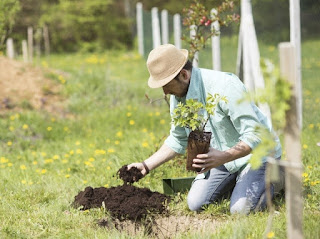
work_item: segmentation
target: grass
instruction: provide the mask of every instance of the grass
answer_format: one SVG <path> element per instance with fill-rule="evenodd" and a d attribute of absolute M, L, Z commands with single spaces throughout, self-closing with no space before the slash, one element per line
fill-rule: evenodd
<path fill-rule="evenodd" d="M 122 165 L 144 160 L 160 146 L 169 132 L 170 122 L 167 104 L 162 100 L 151 103 L 145 98 L 145 94 L 154 99 L 163 97 L 161 90 L 150 90 L 145 82 L 148 77 L 144 59 L 140 57 L 134 52 L 121 52 L 112 51 L 102 54 L 88 55 L 84 54 L 52 55 L 49 60 L 44 59 L 39 63 L 44 69 L 48 67 L 58 70 L 46 76 L 63 86 L 62 95 L 67 99 L 65 112 L 53 114 L 43 111 L 25 110 L 21 112 L 12 111 L 0 117 L 0 176 L 2 180 L 0 187 L 0 238 L 131 238 L 116 230 L 109 230 L 97 226 L 96 220 L 105 216 L 105 211 L 101 209 L 86 211 L 80 211 L 70 206 L 78 192 L 88 186 L 97 187 L 104 186 L 108 187 L 121 185 L 121 181 L 114 176 L 116 172 Z M 303 42 L 302 55 L 303 99 L 303 128 L 301 140 L 303 153 L 302 158 L 305 167 L 303 176 L 304 192 L 304 228 L 305 238 L 319 238 L 320 171 L 318 162 L 320 149 L 315 143 L 319 142 L 320 118 L 318 111 L 320 100 L 320 67 L 318 41 Z M 201 235 L 191 232 L 176 234 L 175 238 L 261 238 L 264 234 L 265 227 L 268 217 L 268 212 L 261 212 L 247 216 L 230 215 L 228 199 L 210 206 L 200 215 L 188 211 L 186 204 L 186 194 L 175 196 L 174 202 L 170 207 L 172 212 L 199 217 L 206 217 L 223 222 L 216 231 L 204 230 Z M 136 185 L 162 192 L 161 178 L 192 176 L 185 169 L 183 156 L 166 164 L 153 171 Z M 237 39 L 222 39 L 222 67 L 224 71 L 235 71 Z M 284 199 L 278 199 L 276 207 L 280 214 L 274 217 L 271 238 L 286 238 L 286 224 Z M 278 63 L 276 46 L 261 45 L 261 56 L 270 58 Z M 206 61 L 202 67 L 210 67 Z M 137 238 L 146 238 L 139 234 Z"/>

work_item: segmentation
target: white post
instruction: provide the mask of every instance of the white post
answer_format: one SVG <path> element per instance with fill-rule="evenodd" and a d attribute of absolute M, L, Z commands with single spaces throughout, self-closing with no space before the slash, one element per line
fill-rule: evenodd
<path fill-rule="evenodd" d="M 216 70 L 220 71 L 221 69 L 221 62 L 220 43 L 220 26 L 218 21 L 216 21 L 211 24 L 211 28 L 214 29 L 215 29 L 216 32 L 219 32 L 219 35 L 216 35 L 212 36 L 211 40 L 212 44 L 212 57 L 213 69 Z M 213 16 L 217 15 L 217 11 L 216 9 L 212 9 L 211 12 L 211 16 Z"/>
<path fill-rule="evenodd" d="M 36 54 L 38 63 L 40 61 L 41 51 L 41 43 L 42 33 L 42 29 L 40 28 L 38 28 L 35 33 L 36 49 Z"/>
<path fill-rule="evenodd" d="M 279 43 L 280 59 L 280 67 L 281 75 L 291 83 L 292 87 L 292 95 L 290 101 L 290 108 L 286 113 L 286 124 L 284 132 L 284 142 L 286 151 L 286 155 L 290 166 L 286 168 L 286 189 L 285 193 L 286 197 L 287 221 L 287 239 L 303 239 L 303 209 L 302 186 L 302 173 L 301 150 L 300 136 L 299 113 L 298 115 L 300 93 L 301 89 L 298 82 L 299 78 L 297 74 L 296 67 L 297 62 L 296 49 L 292 43 Z"/>
<path fill-rule="evenodd" d="M 173 18 L 174 32 L 174 45 L 179 49 L 181 49 L 181 19 L 180 14 L 175 14 Z"/>
<path fill-rule="evenodd" d="M 290 0 L 290 42 L 294 45 L 296 53 L 296 58 L 297 58 L 295 70 L 297 71 L 297 82 L 298 86 L 297 88 L 301 89 L 302 87 L 301 78 L 301 35 L 300 14 L 300 0 Z M 295 93 L 300 94 L 298 100 L 298 112 L 299 126 L 301 130 L 302 128 L 302 92 L 300 91 Z"/>
<path fill-rule="evenodd" d="M 9 59 L 13 59 L 14 57 L 14 49 L 13 40 L 12 38 L 8 38 L 6 42 L 6 54 Z"/>
<path fill-rule="evenodd" d="M 238 46 L 243 48 L 241 52 L 237 51 L 242 54 L 243 64 L 243 81 L 246 86 L 250 91 L 254 91 L 257 89 L 264 89 L 265 85 L 263 77 L 260 66 L 260 56 L 258 44 L 254 24 L 251 5 L 250 0 L 241 0 L 241 16 L 240 31 L 239 37 L 241 37 L 241 46 Z M 271 121 L 271 115 L 269 106 L 266 104 L 258 104 L 261 110 Z"/>
<path fill-rule="evenodd" d="M 168 20 L 168 11 L 166 10 L 162 10 L 161 13 L 161 22 L 162 36 L 161 34 L 162 38 L 162 44 L 166 44 L 169 43 L 169 31 L 168 27 L 169 29 Z"/>
<path fill-rule="evenodd" d="M 136 5 L 136 9 L 137 13 L 136 15 L 137 27 L 138 47 L 139 54 L 143 56 L 144 56 L 144 42 L 143 25 L 143 7 L 142 3 L 138 2 Z"/>
<path fill-rule="evenodd" d="M 44 25 L 43 30 L 43 34 L 44 42 L 45 52 L 46 56 L 49 56 L 50 52 L 50 47 L 49 32 L 47 25 Z"/>
<path fill-rule="evenodd" d="M 160 25 L 158 13 L 158 8 L 154 7 L 153 7 L 151 11 L 152 15 L 152 26 L 153 44 L 153 48 L 155 48 L 160 45 L 161 45 L 160 26 Z"/>
<path fill-rule="evenodd" d="M 33 29 L 32 27 L 28 27 L 28 50 L 29 50 L 28 54 L 29 58 L 29 62 L 32 63 L 33 61 Z"/>
<path fill-rule="evenodd" d="M 196 25 L 192 25 L 191 27 L 190 25 L 190 37 L 191 39 L 195 37 L 197 28 Z M 192 66 L 198 67 L 199 56 L 199 52 L 196 52 L 194 56 L 192 64 L 194 65 Z"/>
<path fill-rule="evenodd" d="M 28 61 L 28 51 L 27 42 L 28 41 L 24 40 L 22 42 L 22 48 L 23 60 L 26 64 Z"/>

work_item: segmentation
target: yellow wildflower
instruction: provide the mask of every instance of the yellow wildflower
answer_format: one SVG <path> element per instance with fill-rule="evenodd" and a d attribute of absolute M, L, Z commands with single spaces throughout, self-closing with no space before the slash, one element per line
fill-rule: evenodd
<path fill-rule="evenodd" d="M 124 134 L 120 131 L 116 133 L 116 137 L 117 137 L 121 138 L 123 135 Z"/>
<path fill-rule="evenodd" d="M 76 152 L 78 154 L 83 154 L 83 151 L 81 149 L 77 149 Z"/>
<path fill-rule="evenodd" d="M 47 126 L 47 131 L 51 131 L 52 129 L 52 127 L 50 125 L 48 128 Z"/>
<path fill-rule="evenodd" d="M 165 120 L 161 119 L 163 120 L 160 120 L 160 124 L 165 124 Z"/>
<path fill-rule="evenodd" d="M 30 127 L 26 124 L 25 124 L 21 127 L 24 129 L 28 129 Z"/>
<path fill-rule="evenodd" d="M 41 174 L 44 174 L 48 171 L 46 169 L 42 169 L 41 172 Z"/>
<path fill-rule="evenodd" d="M 65 177 L 68 178 L 71 176 L 68 174 L 66 174 Z"/>
<path fill-rule="evenodd" d="M 132 115 L 132 113 L 131 112 L 127 112 L 126 116 L 127 114 L 127 117 L 131 117 Z"/>
<path fill-rule="evenodd" d="M 28 168 L 24 165 L 20 165 L 20 169 L 22 170 L 26 170 Z"/>
<path fill-rule="evenodd" d="M 134 125 L 135 123 L 135 121 L 134 120 L 130 120 L 129 123 L 130 125 Z"/>
<path fill-rule="evenodd" d="M 155 114 L 156 116 L 160 116 L 160 112 L 156 112 Z"/>
<path fill-rule="evenodd" d="M 27 183 L 26 180 L 22 180 L 21 182 L 22 184 L 26 184 Z"/>
<path fill-rule="evenodd" d="M 53 158 L 54 159 L 56 160 L 60 158 L 59 155 L 54 155 Z"/>
<path fill-rule="evenodd" d="M 108 153 L 114 153 L 116 151 L 112 148 L 109 148 L 108 151 Z"/>
<path fill-rule="evenodd" d="M 143 142 L 142 145 L 142 147 L 146 147 L 144 148 L 148 147 L 149 147 L 149 146 L 148 142 Z"/>
<path fill-rule="evenodd" d="M 15 130 L 16 129 L 12 126 L 10 126 L 9 129 L 11 132 Z"/>
<path fill-rule="evenodd" d="M 275 234 L 275 233 L 271 231 L 271 232 L 268 233 L 267 236 L 268 239 L 270 238 L 274 238 Z"/>
<path fill-rule="evenodd" d="M 120 143 L 120 141 L 116 140 L 115 143 L 115 145 L 119 145 Z"/>
<path fill-rule="evenodd" d="M 8 141 L 7 144 L 8 146 L 12 146 L 12 141 Z"/>
<path fill-rule="evenodd" d="M 308 147 L 308 145 L 307 144 L 303 144 L 303 149 L 307 149 Z"/>

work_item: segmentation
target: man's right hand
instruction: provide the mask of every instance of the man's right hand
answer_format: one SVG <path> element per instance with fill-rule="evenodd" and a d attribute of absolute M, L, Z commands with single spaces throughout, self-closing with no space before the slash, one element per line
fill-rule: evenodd
<path fill-rule="evenodd" d="M 141 163 L 131 163 L 133 164 L 129 164 L 127 167 L 129 171 L 132 167 L 137 167 L 135 168 L 139 169 L 143 176 L 146 176 L 147 172 L 143 164 Z"/>

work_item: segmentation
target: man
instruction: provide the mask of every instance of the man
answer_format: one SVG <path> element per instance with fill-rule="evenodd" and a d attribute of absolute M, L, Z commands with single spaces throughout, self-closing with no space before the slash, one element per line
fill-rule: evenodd
<path fill-rule="evenodd" d="M 263 125 L 271 131 L 271 127 L 267 119 L 253 103 L 247 102 L 238 103 L 244 97 L 246 90 L 242 82 L 234 74 L 193 67 L 188 58 L 188 51 L 184 49 L 178 49 L 169 43 L 153 49 L 148 56 L 147 65 L 150 75 L 148 82 L 149 87 L 154 88 L 162 87 L 165 94 L 170 94 L 170 109 L 171 115 L 178 102 L 185 103 L 186 99 L 196 99 L 205 104 L 207 93 L 216 94 L 227 97 L 228 103 L 220 102 L 214 115 L 210 119 L 205 130 L 213 133 L 208 154 L 199 154 L 193 161 L 192 166 L 201 170 L 191 186 L 187 199 L 190 210 L 196 211 L 201 210 L 204 206 L 216 201 L 232 190 L 230 212 L 246 214 L 253 210 L 265 207 L 265 178 L 266 158 L 262 159 L 263 165 L 257 170 L 251 170 L 249 162 L 251 152 L 261 141 L 255 129 L 259 125 Z M 178 155 L 184 153 L 187 146 L 187 140 L 190 130 L 172 125 L 169 135 L 160 149 L 143 162 L 130 164 L 128 168 L 137 167 L 144 176 L 150 171 Z M 281 158 L 281 146 L 278 139 L 276 139 L 277 144 L 272 157 Z"/>

